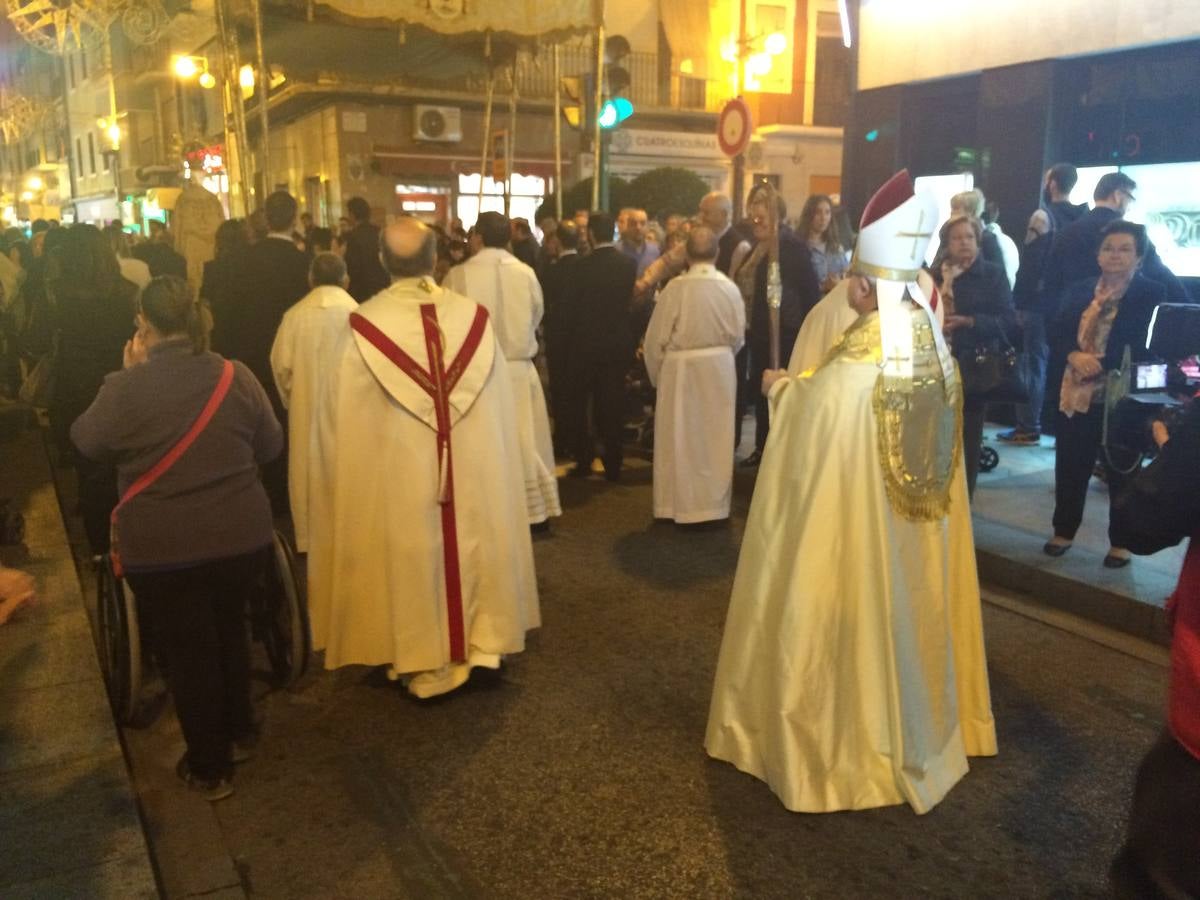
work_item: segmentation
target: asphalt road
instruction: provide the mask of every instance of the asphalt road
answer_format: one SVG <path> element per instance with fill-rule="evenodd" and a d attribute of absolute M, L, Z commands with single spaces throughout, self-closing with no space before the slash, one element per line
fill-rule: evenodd
<path fill-rule="evenodd" d="M 704 755 L 702 744 L 711 680 L 753 476 L 739 472 L 733 525 L 697 532 L 650 520 L 650 472 L 643 467 L 615 486 L 599 480 L 561 482 L 565 512 L 551 536 L 535 543 L 544 626 L 498 676 L 477 678 L 464 689 L 436 702 L 418 703 L 368 669 L 315 670 L 290 692 L 259 691 L 266 729 L 258 758 L 239 769 L 235 796 L 211 808 L 177 788 L 169 773 L 182 746 L 171 714 L 125 735 L 164 886 L 172 896 L 339 897 L 483 897 L 528 898 L 643 897 L 1104 897 L 1106 867 L 1120 840 L 1136 763 L 1161 728 L 1165 669 L 1001 608 L 984 609 L 1000 756 L 972 762 L 972 771 L 932 813 L 920 818 L 906 808 L 804 816 L 786 811 L 762 783 Z"/>

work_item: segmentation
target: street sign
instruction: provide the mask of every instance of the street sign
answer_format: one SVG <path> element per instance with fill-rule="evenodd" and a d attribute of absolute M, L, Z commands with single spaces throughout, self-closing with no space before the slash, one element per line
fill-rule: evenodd
<path fill-rule="evenodd" d="M 736 157 L 744 151 L 750 140 L 752 132 L 751 116 L 747 105 L 740 97 L 729 101 L 721 111 L 717 127 L 717 137 L 721 150 L 729 157 Z"/>

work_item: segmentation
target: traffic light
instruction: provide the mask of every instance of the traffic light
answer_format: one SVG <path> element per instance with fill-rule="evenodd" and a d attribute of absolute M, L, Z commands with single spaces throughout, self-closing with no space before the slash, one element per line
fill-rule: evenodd
<path fill-rule="evenodd" d="M 630 54 L 630 47 L 627 39 L 620 35 L 613 35 L 605 41 L 603 100 L 598 113 L 595 108 L 595 77 L 593 73 L 563 77 L 559 83 L 566 100 L 561 110 L 567 124 L 574 129 L 590 131 L 597 125 L 602 129 L 610 129 L 631 116 L 635 110 L 632 102 L 624 95 L 630 87 L 631 79 L 628 70 L 616 64 Z"/>
<path fill-rule="evenodd" d="M 567 101 L 561 109 L 565 120 L 570 127 L 578 130 L 584 122 L 589 120 L 587 113 L 594 101 L 594 91 L 589 88 L 593 82 L 591 76 L 566 76 L 560 80 L 560 85 Z"/>
<path fill-rule="evenodd" d="M 617 97 L 606 101 L 602 107 L 598 120 L 599 128 L 608 129 L 616 127 L 619 123 L 630 117 L 634 112 L 633 104 L 626 97 Z"/>

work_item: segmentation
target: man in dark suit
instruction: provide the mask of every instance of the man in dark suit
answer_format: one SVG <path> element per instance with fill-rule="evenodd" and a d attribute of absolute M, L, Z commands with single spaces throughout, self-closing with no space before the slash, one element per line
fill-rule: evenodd
<path fill-rule="evenodd" d="M 769 209 L 764 192 L 751 195 L 747 208 L 753 227 L 756 244 L 743 266 L 754 266 L 754 293 L 749 316 L 748 340 L 750 363 L 748 385 L 755 398 L 755 451 L 743 461 L 743 465 L 753 466 L 758 464 L 767 438 L 769 422 L 769 406 L 760 389 L 763 372 L 771 367 L 769 315 L 766 299 L 769 260 L 765 243 L 769 235 Z M 777 196 L 779 231 L 779 258 L 782 293 L 780 313 L 780 366 L 786 368 L 803 320 L 821 298 L 820 286 L 807 245 L 785 225 L 786 207 L 782 197 Z"/>
<path fill-rule="evenodd" d="M 308 258 L 296 247 L 292 236 L 297 216 L 297 202 L 288 192 L 278 191 L 267 197 L 264 208 L 269 230 L 267 236 L 246 250 L 234 289 L 234 299 L 227 309 L 229 344 L 227 356 L 241 360 L 259 378 L 286 433 L 286 414 L 276 390 L 269 357 L 274 339 L 285 312 L 308 292 Z M 286 452 L 264 468 L 264 482 L 277 514 L 286 514 L 288 510 L 286 481 L 287 466 Z"/>
<path fill-rule="evenodd" d="M 592 402 L 593 418 L 603 449 L 604 476 L 610 481 L 618 481 L 622 464 L 622 434 L 625 375 L 632 361 L 635 346 L 630 323 L 630 307 L 638 263 L 614 248 L 614 220 L 610 213 L 598 211 L 589 215 L 588 230 L 593 251 L 574 264 L 572 276 L 561 300 L 564 316 L 565 354 L 570 390 L 568 421 L 577 467 L 570 473 L 576 477 L 588 477 L 596 445 L 588 421 L 588 404 Z"/>
<path fill-rule="evenodd" d="M 579 232 L 573 221 L 567 220 L 558 226 L 554 236 L 560 249 L 559 257 L 544 267 L 541 279 L 544 301 L 543 329 L 549 378 L 551 412 L 554 422 L 554 444 L 556 455 L 566 456 L 574 452 L 574 443 L 571 438 L 569 425 L 571 396 L 567 359 L 569 334 L 565 331 L 570 319 L 568 309 L 570 288 L 577 278 Z"/>
<path fill-rule="evenodd" d="M 145 263 L 149 269 L 151 277 L 157 277 L 165 275 L 174 275 L 187 280 L 187 264 L 185 258 L 170 246 L 170 237 L 165 224 L 156 220 L 149 220 L 149 240 L 134 247 L 130 254 L 135 258 Z"/>
<path fill-rule="evenodd" d="M 344 259 L 350 281 L 348 291 L 358 303 L 363 303 L 388 286 L 390 281 L 380 260 L 379 228 L 370 222 L 370 206 L 364 198 L 355 196 L 349 199 L 346 207 L 352 221 L 352 226 L 345 236 L 345 248 Z"/>

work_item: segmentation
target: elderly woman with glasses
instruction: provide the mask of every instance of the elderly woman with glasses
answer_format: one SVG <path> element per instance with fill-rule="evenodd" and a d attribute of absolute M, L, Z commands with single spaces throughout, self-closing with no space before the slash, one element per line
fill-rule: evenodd
<path fill-rule="evenodd" d="M 1144 226 L 1117 219 L 1105 227 L 1098 255 L 1100 278 L 1086 278 L 1070 286 L 1048 334 L 1051 348 L 1050 372 L 1061 373 L 1061 382 L 1047 381 L 1047 392 L 1058 390 L 1056 432 L 1054 533 L 1043 549 L 1048 556 L 1061 557 L 1070 549 L 1082 519 L 1087 490 L 1102 442 L 1106 372 L 1120 367 L 1127 348 L 1133 363 L 1150 358 L 1145 342 L 1155 307 L 1166 300 L 1166 288 L 1137 272 L 1149 245 Z M 1111 495 L 1115 495 L 1126 482 L 1126 475 L 1112 465 L 1107 453 L 1102 455 Z M 1121 568 L 1129 564 L 1129 551 L 1114 543 L 1103 560 L 1107 568 Z"/>

